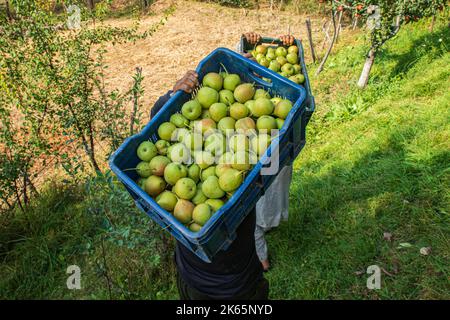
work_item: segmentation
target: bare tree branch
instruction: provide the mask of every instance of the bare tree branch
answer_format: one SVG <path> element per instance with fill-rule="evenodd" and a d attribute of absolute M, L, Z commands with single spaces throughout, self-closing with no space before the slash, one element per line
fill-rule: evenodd
<path fill-rule="evenodd" d="M 337 29 L 335 17 L 333 10 L 331 10 L 331 13 L 334 31 L 333 37 L 328 49 L 322 61 L 317 70 L 315 75 L 317 76 L 322 71 L 327 60 L 329 55 L 330 54 L 336 40 L 337 33 Z"/>

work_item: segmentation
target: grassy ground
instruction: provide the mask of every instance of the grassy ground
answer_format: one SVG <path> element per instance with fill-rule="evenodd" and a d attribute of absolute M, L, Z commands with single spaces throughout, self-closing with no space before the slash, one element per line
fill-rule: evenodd
<path fill-rule="evenodd" d="M 268 237 L 274 268 L 268 275 L 271 285 L 271 298 L 343 298 L 372 299 L 449 298 L 449 214 L 448 199 L 450 147 L 448 119 L 450 115 L 449 68 L 450 57 L 442 41 L 449 38 L 449 31 L 445 26 L 431 34 L 425 31 L 426 25 L 406 27 L 399 36 L 391 42 L 379 57 L 368 90 L 360 93 L 354 86 L 359 69 L 352 67 L 363 58 L 358 56 L 360 49 L 348 47 L 339 51 L 331 62 L 334 66 L 321 75 L 321 84 L 313 87 L 317 90 L 324 90 L 343 80 L 341 75 L 348 74 L 348 93 L 335 99 L 336 91 L 318 93 L 324 100 L 330 98 L 330 105 L 319 105 L 320 111 L 310 129 L 308 145 L 295 163 L 296 172 L 291 189 L 291 219 Z M 371 264 L 384 268 L 381 290 L 367 291 L 365 270 Z M 432 255 L 422 256 L 419 252 L 420 247 L 432 247 Z M 383 240 L 384 231 L 392 234 L 392 241 Z M 399 248 L 400 243 L 412 244 L 410 248 Z"/>
<path fill-rule="evenodd" d="M 355 84 L 363 62 L 365 49 L 363 38 L 356 35 L 343 37 L 325 72 L 313 80 L 313 86 L 318 102 L 318 109 L 309 126 L 307 146 L 296 161 L 291 193 L 290 220 L 267 235 L 273 268 L 267 275 L 271 285 L 270 298 L 293 299 L 385 299 L 430 298 L 449 299 L 449 177 L 448 164 L 450 159 L 449 130 L 449 75 L 450 55 L 445 45 L 450 35 L 444 21 L 430 34 L 425 23 L 406 26 L 378 57 L 368 88 L 363 92 L 356 89 Z M 92 299 L 109 298 L 176 299 L 175 272 L 171 257 L 173 243 L 152 222 L 137 211 L 124 190 L 114 184 L 109 175 L 85 183 L 77 182 L 66 186 L 63 182 L 49 185 L 48 190 L 27 213 L 0 217 L 0 298 L 65 298 Z M 82 290 L 66 290 L 66 267 L 72 264 L 79 265 L 82 271 Z M 381 290 L 371 291 L 366 288 L 366 268 L 371 265 L 383 267 Z M 432 247 L 431 255 L 425 256 L 419 253 L 420 247 Z M 392 234 L 391 241 L 382 239 L 384 231 Z"/>

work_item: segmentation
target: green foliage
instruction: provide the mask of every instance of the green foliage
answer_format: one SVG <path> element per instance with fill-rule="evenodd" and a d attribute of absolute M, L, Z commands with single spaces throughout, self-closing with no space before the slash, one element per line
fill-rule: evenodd
<path fill-rule="evenodd" d="M 361 16 L 366 20 L 371 21 L 371 46 L 376 51 L 388 40 L 395 36 L 403 24 L 417 21 L 423 18 L 434 16 L 446 7 L 446 0 L 411 0 L 407 1 L 399 0 L 350 0 L 344 1 L 332 0 L 333 9 L 339 11 L 350 12 L 352 16 L 356 15 Z"/>
<path fill-rule="evenodd" d="M 252 6 L 252 2 L 248 0 L 207 0 L 204 2 L 212 2 L 217 3 L 224 6 L 242 8 L 247 8 Z"/>
<path fill-rule="evenodd" d="M 109 2 L 97 2 L 93 12 L 81 6 L 81 28 L 64 30 L 69 13 L 55 14 L 36 0 L 10 1 L 13 19 L 1 16 L 0 51 L 0 85 L 3 89 L 0 93 L 0 118 L 1 122 L 0 139 L 1 163 L 0 176 L 8 181 L 0 183 L 0 195 L 3 202 L 10 206 L 13 193 L 17 203 L 21 206 L 21 196 L 24 203 L 28 202 L 29 190 L 33 188 L 30 177 L 34 178 L 39 172 L 36 167 L 46 167 L 51 158 L 53 164 L 60 165 L 73 177 L 79 172 L 100 171 L 102 162 L 140 123 L 139 99 L 143 92 L 141 85 L 143 75 L 140 71 L 135 75 L 133 88 L 125 92 L 107 89 L 105 85 L 105 61 L 106 45 L 134 41 L 148 37 L 166 22 L 167 18 L 173 11 L 172 6 L 161 21 L 142 33 L 137 32 L 138 24 L 131 28 L 115 28 L 100 23 L 90 24 L 91 19 L 100 19 L 107 14 Z M 134 106 L 132 115 L 127 115 L 126 105 L 131 100 Z"/>
<path fill-rule="evenodd" d="M 359 71 L 353 67 L 355 63 L 364 63 L 361 54 L 364 50 L 363 40 L 345 42 L 333 58 L 334 65 L 325 70 L 321 79 L 314 79 L 312 86 L 318 99 L 318 109 L 307 129 L 307 144 L 294 166 L 295 171 L 291 188 L 289 221 L 268 234 L 269 251 L 272 256 L 273 270 L 267 274 L 271 289 L 271 298 L 314 299 L 448 299 L 447 271 L 449 218 L 448 191 L 450 150 L 448 121 L 450 97 L 447 88 L 450 56 L 441 40 L 448 38 L 450 32 L 444 19 L 432 34 L 428 32 L 427 20 L 406 27 L 400 32 L 396 41 L 389 42 L 379 55 L 380 63 L 374 67 L 372 80 L 364 92 L 355 88 Z M 367 290 L 365 268 L 375 264 L 383 268 L 381 290 Z M 428 256 L 420 255 L 419 248 L 431 246 L 434 253 Z M 384 231 L 393 234 L 391 241 L 382 239 Z M 410 243 L 412 247 L 404 248 L 399 245 L 404 242 Z M 349 83 L 345 89 L 339 86 L 339 82 Z"/>
<path fill-rule="evenodd" d="M 291 299 L 448 299 L 449 219 L 449 134 L 448 126 L 450 97 L 448 91 L 450 57 L 445 40 L 450 37 L 446 19 L 438 20 L 435 32 L 428 33 L 427 18 L 414 24 L 403 26 L 395 41 L 389 42 L 379 52 L 367 90 L 361 91 L 356 88 L 358 67 L 364 62 L 364 38 L 348 39 L 343 36 L 322 77 L 312 79 L 318 108 L 308 127 L 307 145 L 295 164 L 291 192 L 289 221 L 267 234 L 272 266 L 271 271 L 264 275 L 270 280 L 270 298 Z M 11 299 L 27 298 L 74 299 L 152 299 L 177 298 L 174 266 L 172 261 L 173 243 L 166 239 L 167 233 L 137 210 L 125 189 L 107 171 L 87 180 L 77 179 L 44 187 L 40 196 L 22 211 L 10 210 L 11 215 L 0 214 L 0 297 Z M 12 76 L 0 70 L 2 125 L 9 126 L 1 134 L 15 155 L 0 153 L 0 192 L 23 180 L 24 159 L 28 159 L 27 140 L 17 150 L 13 139 L 22 134 L 10 117 L 14 99 L 20 96 L 2 78 Z M 367 290 L 365 268 L 374 264 L 383 268 L 381 290 Z M 65 269 L 74 263 L 82 269 L 82 290 L 67 290 Z M 140 92 L 141 75 L 137 72 L 130 96 L 110 99 L 131 99 Z M 110 132 L 98 131 L 99 138 L 111 145 L 121 140 L 119 135 L 113 140 Z M 39 89 L 22 86 L 30 99 L 39 96 Z M 26 116 L 29 122 L 38 121 L 40 113 L 34 113 L 32 109 Z M 424 246 L 433 248 L 430 255 L 422 256 L 418 250 Z M 29 65 L 37 68 L 47 60 L 37 52 L 39 63 Z M 36 140 L 29 145 L 40 155 L 40 146 Z M 390 241 L 382 239 L 384 231 L 393 234 Z M 121 123 L 120 131 L 130 131 L 129 124 Z M 79 72 L 74 64 L 70 66 L 71 73 Z M 120 113 L 118 117 L 128 118 L 129 113 Z"/>
<path fill-rule="evenodd" d="M 396 41 L 387 43 L 379 56 L 380 64 L 374 67 L 372 80 L 364 92 L 356 89 L 357 65 L 363 63 L 364 39 L 343 39 L 321 79 L 313 78 L 314 93 L 318 99 L 318 109 L 308 127 L 307 145 L 294 166 L 295 170 L 291 187 L 289 221 L 267 234 L 272 270 L 264 275 L 270 280 L 270 298 L 294 299 L 448 299 L 448 231 L 449 134 L 448 125 L 450 97 L 447 88 L 450 56 L 443 40 L 450 35 L 445 21 L 438 21 L 435 33 L 429 34 L 426 20 L 406 27 L 399 34 Z M 11 218 L 0 214 L 0 298 L 152 299 L 177 298 L 174 266 L 172 261 L 173 243 L 164 239 L 165 232 L 136 209 L 128 194 L 107 171 L 79 186 L 51 185 L 23 214 L 19 211 Z M 67 265 L 78 264 L 82 271 L 82 290 L 68 290 L 65 286 Z M 367 290 L 365 269 L 374 263 L 383 268 L 381 290 Z M 427 256 L 420 255 L 419 248 L 432 246 L 432 253 Z M 384 231 L 393 234 L 390 241 L 382 239 Z M 347 87 L 338 87 L 345 82 Z"/>
<path fill-rule="evenodd" d="M 26 298 L 35 299 L 40 297 L 57 298 L 124 299 L 149 298 L 154 299 L 174 296 L 173 288 L 166 284 L 173 283 L 175 271 L 172 263 L 173 243 L 168 241 L 163 232 L 156 224 L 150 223 L 148 217 L 138 211 L 125 189 L 119 185 L 110 172 L 106 172 L 78 187 L 73 184 L 51 184 L 44 188 L 42 195 L 22 212 L 18 211 L 13 217 L 0 216 L 0 295 L 2 299 Z M 71 265 L 77 265 L 82 269 L 81 290 L 68 290 L 66 286 L 66 268 Z"/>

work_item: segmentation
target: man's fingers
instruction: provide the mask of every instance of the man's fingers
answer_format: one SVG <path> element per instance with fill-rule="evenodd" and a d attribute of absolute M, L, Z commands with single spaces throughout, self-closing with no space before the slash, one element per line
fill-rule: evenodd
<path fill-rule="evenodd" d="M 187 93 L 192 93 L 192 88 L 185 83 L 183 83 L 179 86 L 179 90 L 181 90 Z"/>
<path fill-rule="evenodd" d="M 193 81 L 197 81 L 198 79 L 198 75 L 196 74 L 186 74 L 185 78 L 188 79 L 192 80 Z"/>
<path fill-rule="evenodd" d="M 290 41 L 289 45 L 292 45 L 294 42 L 295 38 L 292 36 L 290 36 Z"/>
<path fill-rule="evenodd" d="M 292 45 L 294 41 L 294 37 L 290 35 L 288 35 L 286 41 L 287 39 L 287 45 Z"/>
<path fill-rule="evenodd" d="M 186 78 L 185 83 L 193 88 L 196 87 L 196 86 L 198 82 L 194 77 L 194 79 L 190 78 Z"/>
<path fill-rule="evenodd" d="M 245 33 L 244 36 L 246 39 L 250 44 L 254 44 L 258 43 L 260 38 L 259 34 L 258 34 L 254 32 L 247 32 L 249 33 Z"/>
<path fill-rule="evenodd" d="M 194 77 L 194 78 L 198 77 L 197 73 L 195 71 L 189 70 L 189 72 L 188 70 L 183 78 L 188 77 Z"/>
<path fill-rule="evenodd" d="M 176 83 L 173 89 L 174 92 L 181 90 L 185 92 L 189 93 L 193 92 L 194 88 L 198 85 L 198 73 L 192 70 L 188 70 L 184 76 L 179 80 Z"/>
<path fill-rule="evenodd" d="M 278 38 L 282 41 L 283 45 L 289 46 L 293 44 L 295 39 L 292 35 L 283 35 Z"/>
<path fill-rule="evenodd" d="M 180 83 L 178 83 L 174 86 L 173 91 L 176 92 L 180 90 L 185 91 L 183 92 L 191 93 L 192 91 L 191 86 L 186 83 L 182 82 Z"/>
<path fill-rule="evenodd" d="M 190 71 L 187 71 L 186 75 L 189 76 L 187 75 L 191 75 L 195 77 L 196 78 L 198 78 L 198 74 L 194 71 L 192 70 L 188 70 Z"/>
<path fill-rule="evenodd" d="M 261 36 L 259 34 L 255 34 L 255 43 L 259 43 L 261 39 Z"/>

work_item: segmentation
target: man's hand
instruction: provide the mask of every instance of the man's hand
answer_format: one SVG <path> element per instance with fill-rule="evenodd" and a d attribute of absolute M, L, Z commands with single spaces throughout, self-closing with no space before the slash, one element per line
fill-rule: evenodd
<path fill-rule="evenodd" d="M 261 39 L 261 36 L 258 34 L 254 32 L 247 32 L 249 33 L 245 33 L 244 36 L 246 38 L 247 42 L 253 45 L 257 44 Z"/>
<path fill-rule="evenodd" d="M 181 90 L 187 93 L 192 93 L 194 89 L 198 86 L 198 74 L 194 71 L 190 70 L 179 80 L 176 83 L 173 88 L 173 92 L 177 92 L 177 91 Z"/>
<path fill-rule="evenodd" d="M 283 45 L 288 46 L 290 46 L 294 44 L 295 38 L 291 35 L 283 35 L 279 36 L 280 37 L 278 38 L 282 41 Z"/>

